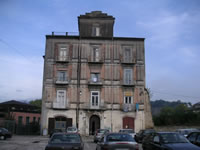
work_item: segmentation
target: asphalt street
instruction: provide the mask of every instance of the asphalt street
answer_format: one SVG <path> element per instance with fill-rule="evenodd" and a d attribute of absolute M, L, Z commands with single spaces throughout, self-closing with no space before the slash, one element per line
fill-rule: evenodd
<path fill-rule="evenodd" d="M 40 136 L 20 136 L 14 135 L 11 139 L 1 140 L 0 141 L 0 150 L 44 150 L 46 145 L 47 145 L 49 138 L 50 137 Z M 84 142 L 84 150 L 96 150 L 96 145 L 93 141 L 93 137 L 91 136 L 89 137 L 82 137 L 82 138 Z"/>

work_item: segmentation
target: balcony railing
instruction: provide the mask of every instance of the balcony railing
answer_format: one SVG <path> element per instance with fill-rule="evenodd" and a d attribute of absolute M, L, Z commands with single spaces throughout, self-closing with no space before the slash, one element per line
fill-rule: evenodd
<path fill-rule="evenodd" d="M 59 77 L 55 79 L 55 84 L 65 84 L 65 85 L 69 83 L 68 79 L 66 77 L 64 78 L 59 78 Z"/>
<path fill-rule="evenodd" d="M 101 57 L 96 58 L 91 56 L 89 56 L 88 61 L 88 63 L 103 63 L 103 58 Z"/>
<path fill-rule="evenodd" d="M 64 63 L 69 62 L 69 56 L 57 56 L 56 58 L 56 62 L 66 62 Z"/>
<path fill-rule="evenodd" d="M 135 104 L 122 104 L 122 109 L 121 107 L 122 111 L 127 112 L 135 111 L 136 109 L 136 108 Z"/>
<path fill-rule="evenodd" d="M 52 108 L 55 109 L 66 109 L 67 108 L 65 103 L 59 102 L 53 102 Z"/>
<path fill-rule="evenodd" d="M 136 63 L 136 59 L 131 57 L 125 57 L 127 58 L 122 58 L 121 63 L 128 64 L 135 64 Z"/>
<path fill-rule="evenodd" d="M 131 80 L 127 81 L 126 80 L 122 80 L 121 83 L 123 86 L 135 86 L 135 81 Z"/>
<path fill-rule="evenodd" d="M 97 85 L 101 86 L 103 84 L 101 80 L 102 79 L 89 79 L 88 84 L 89 85 Z"/>
<path fill-rule="evenodd" d="M 80 108 L 85 109 L 92 110 L 96 109 L 94 110 L 105 110 L 106 109 L 106 105 L 103 103 L 99 103 L 99 105 L 97 106 L 92 106 L 92 104 L 87 102 L 88 103 L 84 103 L 80 105 Z"/>

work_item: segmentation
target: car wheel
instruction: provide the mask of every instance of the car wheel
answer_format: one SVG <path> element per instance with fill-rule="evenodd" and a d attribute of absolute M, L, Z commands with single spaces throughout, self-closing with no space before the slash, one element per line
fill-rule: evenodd
<path fill-rule="evenodd" d="M 0 138 L 2 140 L 6 140 L 6 137 L 3 135 L 1 135 Z"/>

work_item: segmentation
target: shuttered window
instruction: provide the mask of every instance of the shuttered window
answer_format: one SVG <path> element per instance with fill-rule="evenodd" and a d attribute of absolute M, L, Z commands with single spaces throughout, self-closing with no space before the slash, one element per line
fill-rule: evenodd
<path fill-rule="evenodd" d="M 65 106 L 66 96 L 66 91 L 64 90 L 57 90 L 57 102 L 59 106 Z"/>
<path fill-rule="evenodd" d="M 124 84 L 129 85 L 133 83 L 132 78 L 132 69 L 124 69 Z"/>
<path fill-rule="evenodd" d="M 65 45 L 60 45 L 59 48 L 59 53 L 58 60 L 61 61 L 67 61 L 68 57 L 68 47 Z"/>

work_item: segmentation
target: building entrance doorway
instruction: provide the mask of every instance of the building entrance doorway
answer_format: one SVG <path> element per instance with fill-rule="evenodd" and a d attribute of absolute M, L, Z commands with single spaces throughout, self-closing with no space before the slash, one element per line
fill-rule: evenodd
<path fill-rule="evenodd" d="M 133 129 L 134 131 L 134 118 L 130 117 L 124 117 L 123 120 L 123 128 L 126 129 L 126 128 L 129 129 Z"/>
<path fill-rule="evenodd" d="M 89 133 L 90 135 L 94 135 L 96 130 L 99 129 L 100 129 L 100 120 L 99 116 L 95 115 L 93 115 L 90 117 L 89 128 Z"/>
<path fill-rule="evenodd" d="M 67 127 L 73 126 L 72 125 L 72 118 L 67 118 L 63 116 L 57 116 L 54 118 L 49 118 L 48 121 L 48 133 L 50 133 L 55 129 L 60 129 L 64 131 L 68 128 Z"/>

